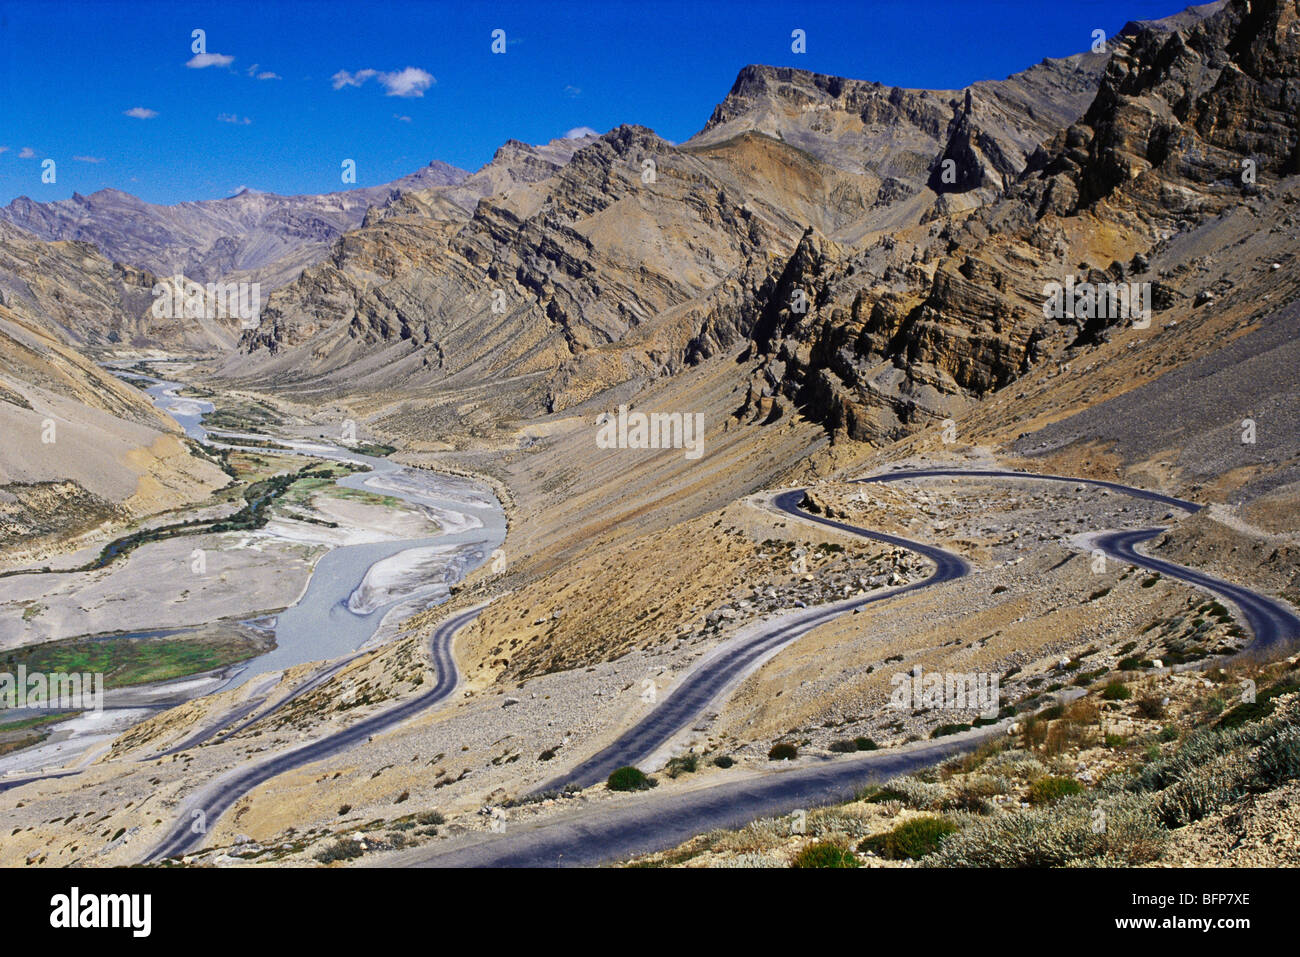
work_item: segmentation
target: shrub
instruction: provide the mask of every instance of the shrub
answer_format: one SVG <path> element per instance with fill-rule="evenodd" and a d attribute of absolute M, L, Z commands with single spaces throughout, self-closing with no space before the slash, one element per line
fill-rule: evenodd
<path fill-rule="evenodd" d="M 665 771 L 669 777 L 675 779 L 681 774 L 696 772 L 698 765 L 697 755 L 687 754 L 670 759 L 666 764 Z"/>
<path fill-rule="evenodd" d="M 944 801 L 942 805 L 942 810 L 953 811 L 964 811 L 970 813 L 982 815 L 992 813 L 996 808 L 982 795 L 976 791 L 962 786 L 952 797 Z"/>
<path fill-rule="evenodd" d="M 798 750 L 797 746 L 791 743 L 783 742 L 774 745 L 768 752 L 768 759 L 772 761 L 797 759 L 798 754 Z"/>
<path fill-rule="evenodd" d="M 1000 775 L 988 774 L 970 774 L 962 782 L 962 789 L 970 793 L 983 797 L 990 797 L 1000 794 L 1004 794 L 1011 789 L 1011 782 L 1006 778 Z"/>
<path fill-rule="evenodd" d="M 654 786 L 654 782 L 636 767 L 624 766 L 612 772 L 608 779 L 607 784 L 608 789 L 614 791 L 634 791 L 645 790 Z"/>
<path fill-rule="evenodd" d="M 986 770 L 1024 781 L 1031 781 L 1046 774 L 1046 769 L 1042 762 L 1025 750 L 1017 749 L 1009 749 L 991 757 L 986 763 Z"/>
<path fill-rule="evenodd" d="M 1111 681 L 1102 690 L 1101 696 L 1104 700 L 1111 701 L 1128 700 L 1132 694 L 1131 690 L 1121 681 Z"/>
<path fill-rule="evenodd" d="M 1200 820 L 1254 790 L 1274 788 L 1300 774 L 1300 729 L 1285 721 L 1264 724 L 1254 723 L 1228 728 L 1202 728 L 1187 736 L 1175 753 L 1147 765 L 1126 784 L 1129 791 L 1154 792 L 1156 813 L 1167 827 L 1174 828 Z"/>
<path fill-rule="evenodd" d="M 1098 723 L 1100 715 L 1100 710 L 1096 703 L 1085 697 L 1070 704 L 1063 715 L 1072 723 L 1085 725 Z"/>
<path fill-rule="evenodd" d="M 1168 835 L 1156 818 L 1151 797 L 1122 794 L 1094 803 L 1081 794 L 1047 807 L 974 820 L 959 832 L 948 837 L 934 854 L 925 859 L 924 866 L 997 868 L 1004 867 L 1049 867 L 1084 864 L 1111 866 L 1148 863 L 1159 858 Z"/>
<path fill-rule="evenodd" d="M 441 825 L 446 822 L 443 814 L 436 810 L 420 813 L 416 819 L 420 825 L 431 826 Z"/>
<path fill-rule="evenodd" d="M 1034 750 L 1046 742 L 1049 727 L 1048 723 L 1035 716 L 1030 716 L 1021 724 L 1021 739 L 1026 749 Z"/>
<path fill-rule="evenodd" d="M 1024 747 L 1031 750 L 1040 748 L 1048 754 L 1059 754 L 1073 746 L 1080 746 L 1092 740 L 1095 735 L 1096 710 L 1094 706 L 1081 707 L 1086 702 L 1078 701 L 1068 707 L 1061 704 L 1054 705 L 1024 719 L 1021 725 L 1021 741 Z"/>
<path fill-rule="evenodd" d="M 917 860 L 937 850 L 944 839 L 958 830 L 957 826 L 946 818 L 925 816 L 912 819 L 885 833 L 867 837 L 859 845 L 860 852 L 872 851 L 889 860 L 909 859 Z"/>
<path fill-rule="evenodd" d="M 1300 689 L 1300 682 L 1295 679 L 1287 679 L 1278 682 L 1258 694 L 1255 701 L 1239 704 L 1223 714 L 1218 721 L 1218 726 L 1226 728 L 1237 727 L 1250 722 L 1260 721 L 1274 713 L 1276 705 L 1275 699 L 1280 695 Z"/>
<path fill-rule="evenodd" d="M 851 851 L 835 843 L 823 841 L 807 845 L 797 854 L 790 866 L 794 868 L 856 868 L 862 866 Z"/>
<path fill-rule="evenodd" d="M 1081 784 L 1073 778 L 1048 775 L 1039 779 L 1031 784 L 1028 797 L 1029 803 L 1035 805 L 1043 805 L 1050 804 L 1064 797 L 1080 793 L 1083 789 Z"/>
<path fill-rule="evenodd" d="M 1260 784 L 1271 788 L 1300 775 L 1300 729 L 1288 726 L 1261 746 L 1256 757 L 1259 772 L 1258 779 Z"/>
<path fill-rule="evenodd" d="M 1136 706 L 1138 712 L 1142 717 L 1153 720 L 1163 717 L 1165 706 L 1162 697 L 1155 695 L 1146 695 L 1138 700 Z"/>
<path fill-rule="evenodd" d="M 883 803 L 889 801 L 897 801 L 917 809 L 937 809 L 947 797 L 944 785 L 922 781 L 912 776 L 903 776 L 893 779 L 865 796 L 863 800 L 869 803 Z"/>
<path fill-rule="evenodd" d="M 1214 728 L 1201 728 L 1191 733 L 1172 754 L 1145 765 L 1127 785 L 1128 790 L 1138 792 L 1161 791 L 1187 778 L 1232 750 L 1251 748 L 1270 735 L 1266 729 L 1257 723 L 1237 728 L 1226 729 Z"/>
<path fill-rule="evenodd" d="M 861 799 L 867 803 L 877 804 L 892 801 L 897 801 L 901 803 L 907 803 L 907 796 L 903 792 L 889 786 L 885 786 L 871 791 Z"/>
<path fill-rule="evenodd" d="M 735 765 L 734 759 L 726 755 L 719 755 L 713 759 L 713 764 L 718 767 L 723 769 L 727 769 Z"/>
<path fill-rule="evenodd" d="M 338 812 L 338 816 L 345 816 L 352 810 L 352 806 L 349 804 L 344 804 L 339 807 Z"/>
<path fill-rule="evenodd" d="M 833 753 L 853 753 L 859 750 L 857 743 L 851 739 L 839 740 L 832 742 L 827 749 Z"/>
<path fill-rule="evenodd" d="M 853 740 L 859 751 L 873 751 L 878 749 L 878 745 L 871 738 L 865 737 L 858 737 Z"/>
<path fill-rule="evenodd" d="M 313 856 L 318 862 L 326 864 L 341 860 L 348 860 L 360 857 L 365 853 L 359 841 L 349 838 L 345 838 L 337 841 L 333 844 L 316 852 Z"/>
<path fill-rule="evenodd" d="M 1218 756 L 1209 763 L 1198 766 L 1183 778 L 1159 793 L 1156 799 L 1156 811 L 1164 825 L 1169 828 L 1177 828 L 1202 819 L 1245 794 L 1253 769 L 1248 759 L 1238 751 Z"/>
<path fill-rule="evenodd" d="M 937 738 L 971 730 L 971 725 L 963 723 L 951 723 L 941 725 L 935 728 L 931 734 L 931 738 Z"/>

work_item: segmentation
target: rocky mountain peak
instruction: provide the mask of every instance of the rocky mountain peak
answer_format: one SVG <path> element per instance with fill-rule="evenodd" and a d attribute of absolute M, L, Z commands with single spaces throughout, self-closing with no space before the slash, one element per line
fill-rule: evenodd
<path fill-rule="evenodd" d="M 1204 214 L 1251 186 L 1247 172 L 1285 175 L 1297 171 L 1297 145 L 1300 141 L 1300 32 L 1296 7 L 1292 0 L 1228 0 L 1204 18 L 1177 30 L 1144 29 L 1128 38 L 1113 54 L 1092 104 L 1081 119 L 1059 134 L 1047 148 L 1051 158 L 1030 188 L 1045 210 L 1070 215 L 1114 195 L 1122 185 L 1133 209 L 1146 220 Z"/>

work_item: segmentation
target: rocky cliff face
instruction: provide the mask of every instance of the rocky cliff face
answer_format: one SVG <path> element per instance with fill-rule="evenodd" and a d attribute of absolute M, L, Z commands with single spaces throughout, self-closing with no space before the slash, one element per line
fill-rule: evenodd
<path fill-rule="evenodd" d="M 1242 174 L 1253 166 L 1254 174 L 1288 175 L 1299 170 L 1297 149 L 1300 126 L 1300 24 L 1294 3 L 1277 0 L 1227 3 L 1211 16 L 1173 32 L 1142 30 L 1116 51 L 1088 113 L 1051 141 L 1042 160 L 1042 173 L 1030 180 L 1025 199 L 1040 202 L 1039 211 L 1072 215 L 1114 195 L 1130 212 L 1149 221 L 1208 214 L 1252 185 Z"/>
<path fill-rule="evenodd" d="M 987 201 L 1025 168 L 1029 156 L 1044 139 L 1080 116 L 1094 95 L 1107 56 L 1092 53 L 1044 62 L 1002 81 L 981 82 L 959 91 L 906 90 L 874 83 L 767 66 L 747 66 L 701 132 L 688 145 L 715 144 L 746 132 L 759 132 L 804 150 L 835 169 L 876 176 L 879 190 L 875 198 L 883 206 L 929 187 L 931 194 L 964 193 L 985 187 L 977 201 Z"/>
<path fill-rule="evenodd" d="M 156 318 L 151 314 L 157 278 L 150 272 L 107 260 L 94 245 L 84 242 L 44 242 L 0 221 L 0 304 L 33 324 L 48 330 L 57 338 L 87 352 L 140 349 L 164 349 L 185 354 L 221 352 L 230 348 L 238 337 L 239 319 L 231 316 L 210 319 Z"/>
<path fill-rule="evenodd" d="M 528 168 L 514 174 L 514 187 L 480 201 L 464 225 L 431 219 L 412 208 L 392 207 L 368 226 L 344 236 L 329 259 L 271 298 L 259 328 L 241 343 L 247 357 L 231 366 L 237 374 L 313 377 L 330 376 L 346 368 L 352 382 L 452 386 L 469 381 L 514 380 L 510 396 L 520 410 L 563 409 L 612 384 L 655 371 L 743 336 L 741 328 L 723 329 L 716 306 L 709 331 L 699 329 L 709 293 L 778 241 L 782 227 L 753 212 L 712 170 L 709 161 L 673 146 L 643 128 L 623 127 L 585 144 L 547 178 L 531 183 Z"/>
<path fill-rule="evenodd" d="M 1296 161 L 1293 3 L 1232 1 L 1189 10 L 1165 22 L 1130 24 L 1105 52 L 1047 61 L 1003 81 L 978 83 L 959 91 L 916 91 L 774 67 L 746 67 L 699 135 L 677 147 L 638 127 L 623 127 L 595 140 L 537 148 L 508 143 L 490 167 L 454 187 L 408 192 L 338 240 L 329 258 L 277 293 L 227 369 L 231 376 L 313 388 L 419 390 L 462 407 L 469 393 L 505 414 L 530 415 L 569 409 L 626 385 L 673 374 L 690 364 L 745 346 L 740 418 L 768 422 L 797 407 L 838 435 L 881 442 L 950 416 L 1044 362 L 1059 362 L 1106 339 L 1118 317 L 1042 311 L 1051 282 L 1120 283 L 1141 276 L 1150 249 L 1251 191 L 1240 171 L 1267 178 L 1286 174 Z M 1157 312 L 1185 294 L 1161 277 L 1147 277 Z"/>
<path fill-rule="evenodd" d="M 507 143 L 492 164 L 455 187 L 409 192 L 368 216 L 364 227 L 342 237 L 328 258 L 272 297 L 260 328 L 243 339 L 243 357 L 228 366 L 230 375 L 342 386 L 365 388 L 386 384 L 448 390 L 515 376 L 510 398 L 521 413 L 565 409 L 622 382 L 664 375 L 742 344 L 752 326 L 772 325 L 773 258 L 785 258 L 808 227 L 846 246 L 990 202 L 1025 168 L 1037 144 L 1084 112 L 1106 57 L 1090 54 L 1044 63 L 1004 81 L 977 84 L 964 91 L 912 91 L 782 68 L 747 66 L 701 133 L 678 148 L 637 127 L 623 127 L 601 138 L 536 148 Z M 947 184 L 944 159 L 975 164 Z"/>
<path fill-rule="evenodd" d="M 1014 380 L 1036 362 L 1068 360 L 1073 352 L 1102 340 L 1123 315 L 1043 317 L 1047 284 L 1072 279 L 1095 283 L 1150 282 L 1156 312 L 1184 294 L 1144 271 L 1150 249 L 1257 191 L 1262 184 L 1297 171 L 1300 32 L 1291 0 L 1243 0 L 1190 11 L 1174 24 L 1130 28 L 1118 43 L 1093 101 L 1082 117 L 1050 138 L 997 200 L 965 217 L 931 219 L 928 232 L 901 230 L 865 249 L 846 251 L 811 231 L 777 273 L 780 278 L 756 325 L 752 353 L 759 363 L 740 414 L 765 420 L 781 413 L 783 399 L 824 422 L 834 433 L 865 440 L 887 440 L 939 419 Z M 959 117 L 944 154 L 966 170 L 959 182 L 984 183 L 995 163 L 992 150 L 976 155 L 974 126 Z M 808 304 L 802 312 L 791 305 L 797 290 Z"/>

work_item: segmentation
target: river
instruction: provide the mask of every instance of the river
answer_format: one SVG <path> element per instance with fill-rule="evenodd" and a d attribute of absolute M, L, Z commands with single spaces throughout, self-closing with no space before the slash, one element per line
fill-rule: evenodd
<path fill-rule="evenodd" d="M 337 485 L 398 499 L 434 518 L 443 531 L 431 537 L 334 547 L 317 561 L 306 590 L 294 605 L 272 619 L 256 622 L 274 628 L 276 647 L 268 653 L 235 666 L 225 689 L 259 675 L 311 661 L 338 657 L 361 647 L 376 634 L 384 618 L 396 608 L 404 615 L 445 602 L 451 586 L 487 560 L 504 541 L 506 529 L 505 513 L 489 488 L 470 479 L 402 465 L 322 441 L 305 441 L 262 433 L 252 435 L 204 429 L 201 417 L 215 408 L 210 401 L 179 396 L 183 384 L 153 378 L 146 391 L 156 405 L 176 420 L 190 437 L 217 447 L 240 448 L 220 440 L 244 437 L 273 440 L 292 451 L 257 449 L 258 454 L 303 454 L 334 461 L 356 463 L 370 469 L 338 478 Z"/>
<path fill-rule="evenodd" d="M 107 691 L 104 712 L 58 723 L 45 743 L 0 758 L 0 775 L 64 766 L 103 746 L 127 728 L 159 710 L 301 664 L 344 656 L 379 638 L 386 617 L 396 621 L 447 600 L 452 586 L 488 559 L 505 540 L 505 514 L 490 488 L 470 479 L 402 465 L 324 441 L 306 441 L 259 433 L 251 438 L 272 440 L 288 449 L 255 449 L 257 454 L 299 454 L 369 467 L 336 479 L 339 486 L 398 499 L 437 523 L 441 532 L 429 537 L 335 546 L 319 558 L 299 599 L 282 613 L 268 618 L 246 618 L 246 623 L 274 631 L 276 647 L 262 655 L 228 667 L 216 678 L 200 676 Z M 205 429 L 201 419 L 216 407 L 206 400 L 180 396 L 183 384 L 114 368 L 113 372 L 142 384 L 156 406 L 169 414 L 192 439 L 219 447 L 240 448 L 220 440 L 238 438 L 240 434 Z M 223 618 L 239 619 L 255 614 L 252 608 L 230 608 Z M 158 632 L 136 632 L 102 637 L 106 640 L 149 636 Z"/>

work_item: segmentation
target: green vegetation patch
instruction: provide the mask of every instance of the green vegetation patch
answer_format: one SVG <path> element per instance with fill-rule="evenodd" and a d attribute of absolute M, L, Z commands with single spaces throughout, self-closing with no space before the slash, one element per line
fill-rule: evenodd
<path fill-rule="evenodd" d="M 1102 689 L 1101 696 L 1103 700 L 1112 701 L 1128 700 L 1132 695 L 1131 690 L 1122 681 L 1111 681 Z"/>
<path fill-rule="evenodd" d="M 350 451 L 363 455 L 379 458 L 386 457 L 398 450 L 395 446 L 379 443 L 361 443 L 347 447 Z"/>
<path fill-rule="evenodd" d="M 803 847 L 791 863 L 791 868 L 860 868 L 861 863 L 848 848 L 829 841 L 822 841 Z"/>
<path fill-rule="evenodd" d="M 228 631 L 219 629 L 215 634 L 142 638 L 118 638 L 68 639 L 8 650 L 0 658 L 0 669 L 14 674 L 19 664 L 25 665 L 29 673 L 103 673 L 106 689 L 173 679 L 222 667 L 260 655 L 274 647 L 274 641 L 268 636 L 232 625 Z"/>
<path fill-rule="evenodd" d="M 607 787 L 613 791 L 641 791 L 654 787 L 657 783 L 636 767 L 626 766 L 612 772 L 607 782 Z"/>
<path fill-rule="evenodd" d="M 318 851 L 313 854 L 314 859 L 323 864 L 328 864 L 337 861 L 350 860 L 361 857 L 365 852 L 359 841 L 349 838 L 345 838 L 335 842 L 331 845 Z"/>
<path fill-rule="evenodd" d="M 782 742 L 774 745 L 768 752 L 768 758 L 771 761 L 788 760 L 795 760 L 798 756 L 798 748 L 794 743 Z"/>
<path fill-rule="evenodd" d="M 1035 805 L 1043 805 L 1050 804 L 1064 797 L 1074 795 L 1082 792 L 1083 788 L 1079 781 L 1069 777 L 1055 776 L 1050 775 L 1038 779 L 1031 784 L 1028 797 L 1029 803 Z"/>
<path fill-rule="evenodd" d="M 1276 700 L 1279 696 L 1300 690 L 1300 677 L 1292 676 L 1278 681 L 1256 695 L 1254 702 L 1243 702 L 1224 713 L 1219 719 L 1217 726 L 1221 728 L 1236 728 L 1249 722 L 1260 721 L 1275 713 Z"/>
<path fill-rule="evenodd" d="M 858 849 L 863 852 L 873 852 L 889 860 L 918 860 L 936 851 L 944 839 L 958 830 L 957 825 L 948 819 L 935 816 L 921 816 L 908 821 L 887 832 L 865 838 L 859 845 Z"/>

